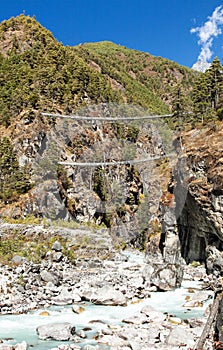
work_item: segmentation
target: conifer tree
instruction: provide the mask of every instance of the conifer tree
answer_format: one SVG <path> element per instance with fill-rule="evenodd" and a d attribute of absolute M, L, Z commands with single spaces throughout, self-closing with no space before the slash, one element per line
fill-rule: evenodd
<path fill-rule="evenodd" d="M 210 99 L 211 109 L 212 107 L 215 111 L 216 110 L 219 102 L 219 98 L 221 93 L 222 93 L 223 87 L 223 68 L 218 58 L 216 57 L 215 57 L 210 67 L 206 72 L 207 79 L 208 83 L 208 87 Z"/>
<path fill-rule="evenodd" d="M 208 85 L 208 80 L 206 75 L 202 73 L 198 78 L 194 85 L 193 91 L 192 91 L 193 111 L 194 113 L 198 118 L 201 117 L 203 122 L 203 120 L 204 116 L 208 114 L 208 112 L 210 109 L 210 97 Z"/>
<path fill-rule="evenodd" d="M 197 81 L 195 82 L 192 94 L 193 105 L 193 109 L 194 113 L 197 117 L 201 117 L 203 122 L 204 117 L 211 117 L 222 114 L 223 96 L 223 68 L 218 58 L 215 57 L 209 69 L 205 73 L 201 73 L 198 77 Z"/>

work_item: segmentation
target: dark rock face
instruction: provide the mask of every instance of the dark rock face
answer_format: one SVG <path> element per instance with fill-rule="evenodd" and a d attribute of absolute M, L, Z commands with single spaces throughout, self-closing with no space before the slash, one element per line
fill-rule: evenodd
<path fill-rule="evenodd" d="M 223 251 L 223 228 L 222 217 L 223 213 L 222 200 L 222 195 L 218 195 L 213 189 L 213 184 L 208 183 L 207 179 L 204 178 L 199 180 L 195 180 L 190 183 L 184 207 L 178 219 L 178 223 L 179 237 L 181 245 L 181 252 L 182 256 L 186 261 L 188 263 L 194 260 L 205 262 L 208 257 L 206 249 L 208 247 L 213 247 L 213 249 L 217 248 L 219 251 Z"/>
<path fill-rule="evenodd" d="M 182 210 L 179 214 L 177 222 L 178 226 L 182 257 L 189 263 L 195 260 L 205 262 L 209 273 L 213 273 L 216 270 L 215 274 L 222 274 L 222 265 L 219 257 L 223 249 L 223 181 L 222 177 L 223 173 L 222 160 L 222 125 L 213 131 L 210 127 L 204 127 L 198 130 L 192 130 L 184 135 L 184 145 L 186 164 L 187 169 L 182 173 L 177 173 L 177 183 L 178 189 L 176 199 L 177 207 L 181 200 L 180 193 L 186 190 L 187 194 Z"/>
<path fill-rule="evenodd" d="M 194 261 L 199 261 L 204 262 L 206 258 L 206 252 L 205 254 L 206 247 L 212 240 L 216 240 L 217 237 L 213 227 L 209 221 L 202 208 L 199 207 L 190 193 L 188 193 L 184 208 L 178 220 L 179 237 L 181 244 L 181 252 L 182 256 L 186 261 L 188 263 Z"/>

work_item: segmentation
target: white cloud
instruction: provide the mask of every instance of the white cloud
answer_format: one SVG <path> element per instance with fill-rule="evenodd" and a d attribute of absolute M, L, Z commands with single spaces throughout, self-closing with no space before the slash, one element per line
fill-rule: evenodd
<path fill-rule="evenodd" d="M 223 24 L 223 6 L 218 6 L 214 11 L 211 16 L 209 16 L 207 21 L 205 22 L 203 26 L 194 28 L 192 28 L 190 32 L 192 33 L 196 33 L 197 34 L 199 39 L 198 44 L 201 45 L 201 50 L 197 60 L 200 62 L 208 62 L 211 58 L 213 54 L 213 51 L 211 50 L 214 38 L 218 37 L 222 32 L 221 27 Z"/>

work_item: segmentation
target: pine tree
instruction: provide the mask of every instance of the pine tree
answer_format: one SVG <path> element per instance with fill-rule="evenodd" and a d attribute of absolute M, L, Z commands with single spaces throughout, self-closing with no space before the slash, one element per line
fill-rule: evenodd
<path fill-rule="evenodd" d="M 193 109 L 194 113 L 197 117 L 201 117 L 203 122 L 204 117 L 211 117 L 223 114 L 223 68 L 218 58 L 215 57 L 209 69 L 205 73 L 201 73 L 198 78 L 194 85 L 193 92 L 192 91 Z"/>
<path fill-rule="evenodd" d="M 219 103 L 220 94 L 222 93 L 223 89 L 223 68 L 218 58 L 216 57 L 215 57 L 209 69 L 205 73 L 207 77 L 209 94 L 210 96 L 210 100 L 211 108 L 215 109 L 216 110 Z"/>
<path fill-rule="evenodd" d="M 200 116 L 203 122 L 203 120 L 204 116 L 208 114 L 208 112 L 210 109 L 210 96 L 208 84 L 208 80 L 206 75 L 202 73 L 198 78 L 194 85 L 194 87 L 192 92 L 193 110 L 194 114 L 199 118 Z"/>

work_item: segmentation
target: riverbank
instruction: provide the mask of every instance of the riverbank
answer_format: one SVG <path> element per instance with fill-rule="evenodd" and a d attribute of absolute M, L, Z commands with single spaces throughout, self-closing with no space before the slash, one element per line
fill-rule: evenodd
<path fill-rule="evenodd" d="M 170 291 L 160 292 L 158 287 L 148 279 L 148 264 L 143 253 L 131 250 L 117 250 L 111 245 L 106 245 L 111 238 L 104 233 L 99 239 L 98 234 L 94 238 L 85 232 L 90 238 L 91 250 L 87 248 L 87 244 L 80 246 L 76 253 L 78 257 L 72 262 L 67 258 L 59 241 L 54 241 L 51 247 L 39 263 L 34 263 L 18 255 L 14 256 L 11 265 L 0 265 L 0 284 L 1 288 L 0 301 L 1 314 L 0 323 L 2 343 L 0 349 L 11 350 L 16 342 L 20 342 L 16 350 L 27 349 L 29 345 L 36 350 L 49 350 L 55 345 L 49 342 L 55 338 L 58 349 L 103 349 L 108 348 L 113 350 L 172 349 L 188 349 L 194 346 L 201 333 L 206 321 L 208 306 L 214 293 L 209 290 L 203 291 L 204 283 L 209 286 L 213 281 L 213 276 L 207 276 L 204 266 L 183 266 L 184 274 L 183 287 Z M 74 242 L 80 232 L 72 232 Z M 6 330 L 7 321 L 10 326 L 10 335 Z M 56 228 L 54 232 L 56 238 L 60 229 Z M 63 235 L 67 234 L 71 232 L 63 231 Z M 11 342 L 6 338 L 14 338 Z M 39 228 L 35 227 L 36 235 Z M 22 324 L 22 330 L 17 325 Z M 27 235 L 27 227 L 24 229 Z"/>

